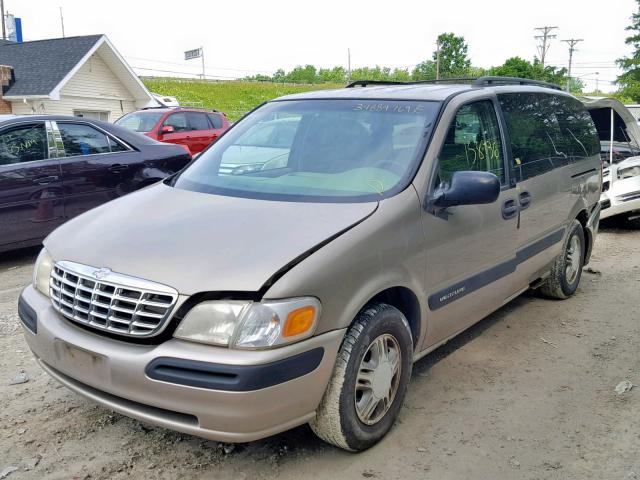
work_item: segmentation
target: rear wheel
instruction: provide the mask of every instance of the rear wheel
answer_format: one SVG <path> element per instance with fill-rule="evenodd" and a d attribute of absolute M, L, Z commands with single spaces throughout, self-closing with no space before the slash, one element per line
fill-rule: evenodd
<path fill-rule="evenodd" d="M 573 295 L 577 289 L 580 281 L 584 260 L 585 249 L 586 245 L 583 227 L 578 220 L 574 220 L 570 226 L 568 234 L 565 240 L 562 253 L 557 258 L 552 268 L 551 273 L 545 283 L 540 288 L 540 292 L 544 295 L 550 298 L 565 299 Z"/>
<path fill-rule="evenodd" d="M 346 335 L 337 358 L 333 376 L 317 411 L 316 418 L 311 423 L 312 430 L 323 440 L 346 450 L 359 451 L 370 447 L 380 440 L 391 428 L 401 407 L 411 375 L 413 346 L 410 328 L 406 319 L 400 311 L 390 305 L 379 303 L 367 307 L 358 316 Z"/>

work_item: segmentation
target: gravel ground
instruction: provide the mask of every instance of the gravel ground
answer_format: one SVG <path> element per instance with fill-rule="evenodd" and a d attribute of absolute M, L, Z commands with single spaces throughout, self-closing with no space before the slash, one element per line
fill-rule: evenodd
<path fill-rule="evenodd" d="M 279 478 L 480 479 L 640 479 L 640 386 L 620 395 L 613 390 L 623 379 L 640 385 L 640 294 L 640 231 L 607 229 L 600 232 L 593 258 L 576 296 L 566 301 L 547 301 L 527 293 L 416 364 L 412 381 L 398 422 L 384 441 L 362 454 L 348 454 L 321 443 L 306 426 L 259 442 L 239 445 L 221 444 L 149 426 L 103 409 L 75 395 L 47 377 L 35 363 L 23 339 L 16 311 L 16 300 L 21 288 L 29 282 L 35 249 L 0 255 L 0 479 L 9 471 L 7 478 L 68 479 L 174 478 L 205 479 Z M 8 384 L 21 371 L 27 372 L 29 382 L 17 385 Z"/>

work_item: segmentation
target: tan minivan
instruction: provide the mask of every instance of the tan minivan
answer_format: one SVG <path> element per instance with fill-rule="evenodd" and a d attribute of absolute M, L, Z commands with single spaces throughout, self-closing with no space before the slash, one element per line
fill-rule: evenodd
<path fill-rule="evenodd" d="M 411 374 L 412 363 L 531 287 L 553 298 L 566 298 L 575 293 L 598 230 L 601 175 L 598 138 L 591 118 L 577 99 L 545 84 L 519 79 L 483 77 L 469 84 L 355 82 L 344 89 L 292 95 L 268 102 L 244 118 L 180 173 L 161 183 L 96 208 L 63 225 L 47 238 L 35 267 L 33 283 L 20 294 L 19 309 L 27 342 L 44 370 L 70 389 L 116 411 L 150 423 L 220 441 L 246 443 L 308 422 L 323 440 L 353 452 L 368 448 L 388 433 L 401 407 Z"/>

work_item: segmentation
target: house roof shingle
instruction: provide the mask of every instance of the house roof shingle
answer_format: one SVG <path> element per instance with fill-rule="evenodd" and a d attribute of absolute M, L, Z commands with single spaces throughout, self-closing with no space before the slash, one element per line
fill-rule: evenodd
<path fill-rule="evenodd" d="M 48 95 L 80 61 L 103 35 L 90 35 L 55 39 L 31 41 L 22 43 L 0 43 L 0 64 L 13 67 L 15 80 L 4 92 L 4 96 Z"/>

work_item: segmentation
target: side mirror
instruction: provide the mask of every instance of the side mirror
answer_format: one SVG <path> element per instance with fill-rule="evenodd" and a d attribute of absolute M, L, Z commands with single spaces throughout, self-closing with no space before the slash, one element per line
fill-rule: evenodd
<path fill-rule="evenodd" d="M 500 193 L 500 182 L 497 176 L 489 172 L 477 171 L 460 171 L 454 173 L 452 177 L 450 187 L 436 191 L 430 202 L 431 205 L 444 208 L 449 206 L 482 204 L 487 204 L 495 202 L 498 198 Z"/>
<path fill-rule="evenodd" d="M 162 126 L 160 132 L 161 135 L 172 133 L 174 133 L 175 130 L 173 126 L 169 125 L 164 125 L 166 126 Z"/>

